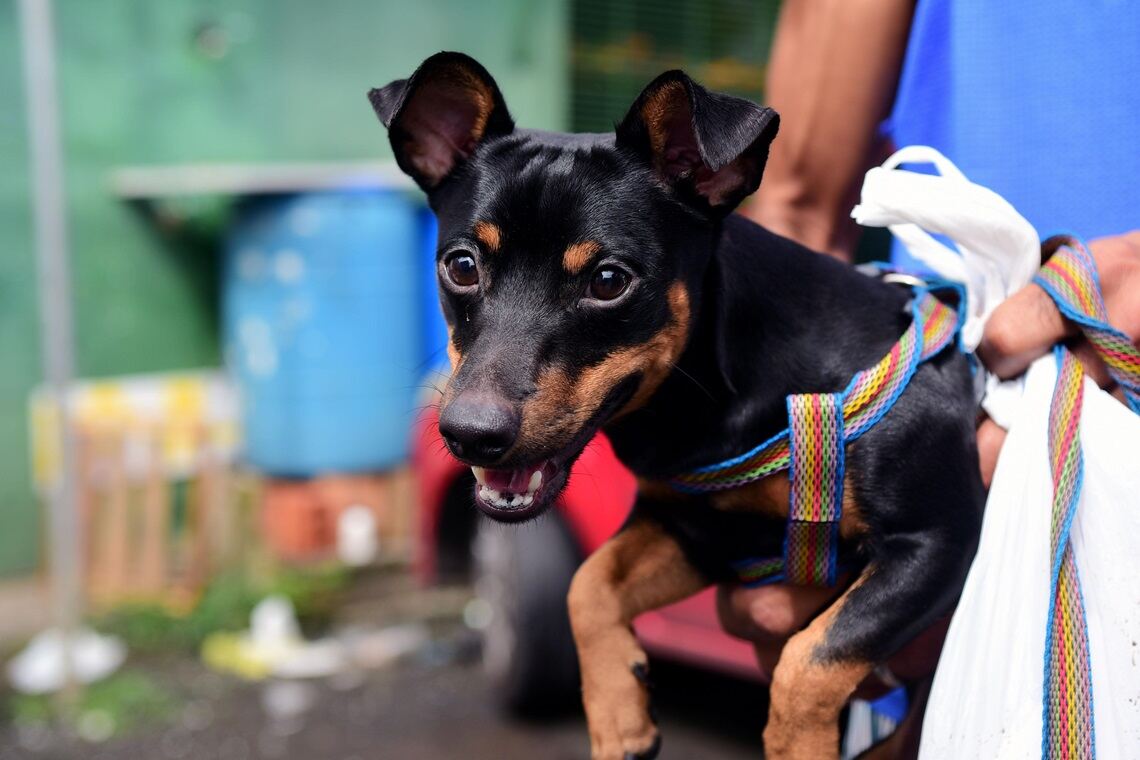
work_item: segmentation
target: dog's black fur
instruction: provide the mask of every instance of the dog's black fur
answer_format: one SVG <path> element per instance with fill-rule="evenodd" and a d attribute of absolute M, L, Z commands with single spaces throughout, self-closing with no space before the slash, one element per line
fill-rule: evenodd
<path fill-rule="evenodd" d="M 667 72 L 648 86 L 613 134 L 567 135 L 516 129 L 495 83 L 478 62 L 446 52 L 428 59 L 414 75 L 369 94 L 402 167 L 423 186 L 438 217 L 441 296 L 457 365 L 444 399 L 441 427 L 452 451 L 471 464 L 510 470 L 549 460 L 556 473 L 530 508 L 501 511 L 479 500 L 484 511 L 504 521 L 529 517 L 552 503 L 575 456 L 598 429 L 605 428 L 621 461 L 645 482 L 657 481 L 740 454 L 787 426 L 785 397 L 792 393 L 841 391 L 856 372 L 878 362 L 909 325 L 908 294 L 730 214 L 731 209 L 757 186 L 778 124 L 776 113 L 743 100 L 706 91 L 680 72 Z M 954 604 L 974 551 L 984 497 L 974 443 L 975 405 L 967 360 L 952 347 L 921 367 L 893 409 L 847 451 L 849 482 L 865 529 L 845 544 L 845 556 L 875 568 L 849 596 L 816 657 L 881 662 Z M 778 517 L 712 508 L 702 496 L 676 501 L 642 497 L 634 515 L 664 524 L 710 583 L 728 578 L 731 559 L 780 553 L 784 524 Z M 661 379 L 643 361 L 625 375 L 609 370 L 586 411 L 539 409 L 541 435 L 528 437 L 527 414 L 553 367 L 573 390 L 589 370 L 651 344 L 681 320 L 684 334 Z M 614 267 L 630 276 L 628 290 L 611 302 L 590 298 L 591 277 L 600 267 Z M 473 287 L 456 287 L 449 278 L 449 256 L 473 257 L 481 280 Z M 565 249 L 584 240 L 596 243 L 596 255 L 580 273 L 564 268 Z M 497 251 L 474 232 L 479 221 L 495 225 Z M 676 313 L 679 282 L 687 314 Z"/>

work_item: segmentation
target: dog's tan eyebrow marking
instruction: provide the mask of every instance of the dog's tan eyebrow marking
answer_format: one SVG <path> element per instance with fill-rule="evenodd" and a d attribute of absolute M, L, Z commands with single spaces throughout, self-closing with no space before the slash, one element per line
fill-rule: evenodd
<path fill-rule="evenodd" d="M 474 235 L 485 247 L 490 252 L 496 252 L 500 249 L 502 236 L 500 228 L 496 225 L 490 222 L 484 221 L 479 221 L 474 226 Z"/>
<path fill-rule="evenodd" d="M 601 245 L 595 241 L 582 241 L 571 245 L 565 249 L 563 256 L 563 266 L 566 272 L 572 275 L 578 274 L 589 264 L 592 259 L 601 249 Z"/>

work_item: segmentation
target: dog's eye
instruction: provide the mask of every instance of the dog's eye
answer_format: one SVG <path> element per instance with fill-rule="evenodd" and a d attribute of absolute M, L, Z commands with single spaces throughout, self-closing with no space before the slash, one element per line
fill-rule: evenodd
<path fill-rule="evenodd" d="M 594 273 L 590 284 L 589 295 L 597 300 L 606 301 L 614 300 L 623 294 L 629 286 L 630 276 L 623 270 L 610 266 L 603 266 Z"/>
<path fill-rule="evenodd" d="M 478 283 L 479 275 L 475 260 L 472 256 L 464 252 L 459 252 L 452 255 L 446 262 L 446 269 L 449 279 L 456 285 L 460 287 L 469 287 Z"/>

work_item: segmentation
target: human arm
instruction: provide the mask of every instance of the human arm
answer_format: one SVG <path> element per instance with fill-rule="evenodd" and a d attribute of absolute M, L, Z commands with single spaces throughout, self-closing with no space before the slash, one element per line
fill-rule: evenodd
<path fill-rule="evenodd" d="M 766 87 L 768 104 L 781 114 L 781 131 L 772 148 L 762 185 L 743 211 L 750 219 L 811 248 L 850 262 L 859 236 L 859 229 L 849 217 L 865 171 L 883 159 L 889 148 L 878 127 L 889 114 L 899 79 L 915 0 L 790 0 L 783 5 L 776 30 Z"/>

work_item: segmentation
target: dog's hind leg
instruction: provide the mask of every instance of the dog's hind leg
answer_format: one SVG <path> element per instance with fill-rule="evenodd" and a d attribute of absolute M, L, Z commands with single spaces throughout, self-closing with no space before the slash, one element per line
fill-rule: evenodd
<path fill-rule="evenodd" d="M 648 518 L 636 518 L 586 560 L 573 579 L 569 595 L 570 618 L 580 661 L 584 704 L 589 727 L 593 760 L 626 760 L 654 757 L 659 745 L 658 731 L 650 713 L 647 683 L 647 658 L 629 626 L 637 615 L 687 597 L 709 584 L 688 562 L 675 540 L 659 525 Z"/>
<path fill-rule="evenodd" d="M 951 608 L 972 553 L 925 534 L 898 537 L 861 573 L 850 588 L 785 646 L 773 675 L 768 723 L 764 732 L 765 756 L 769 760 L 827 760 L 839 757 L 839 714 L 860 682 L 891 655 Z"/>
<path fill-rule="evenodd" d="M 825 760 L 838 757 L 839 745 L 838 723 L 840 712 L 859 683 L 873 670 L 875 663 L 865 659 L 850 657 L 837 660 L 819 657 L 839 610 L 849 600 L 851 595 L 866 579 L 865 573 L 835 602 L 809 624 L 807 628 L 791 638 L 784 647 L 772 677 L 768 721 L 764 733 L 765 757 L 769 760 Z"/>

